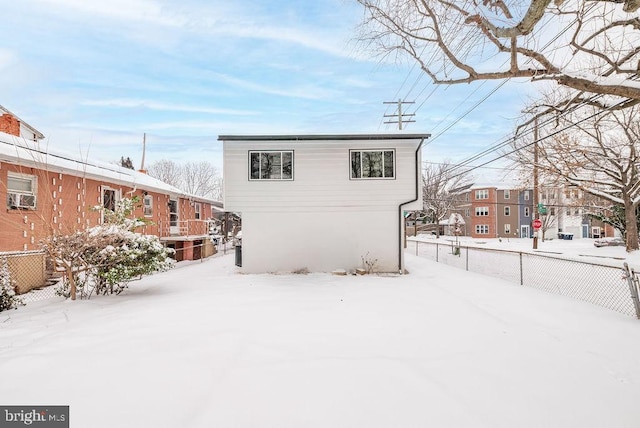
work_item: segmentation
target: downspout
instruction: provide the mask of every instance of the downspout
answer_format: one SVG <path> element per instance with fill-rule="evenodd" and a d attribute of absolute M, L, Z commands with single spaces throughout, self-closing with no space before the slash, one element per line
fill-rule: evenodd
<path fill-rule="evenodd" d="M 402 256 L 404 249 L 403 233 L 403 228 L 405 221 L 403 213 L 403 206 L 410 203 L 417 201 L 420 195 L 418 193 L 421 168 L 418 162 L 419 153 L 426 138 L 422 138 L 415 152 L 415 174 L 416 178 L 415 189 L 415 198 L 404 202 L 400 203 L 398 207 L 399 217 L 402 220 L 399 222 L 398 233 L 398 239 L 399 244 L 398 257 L 398 270 L 400 274 L 403 274 L 404 272 L 402 264 Z"/>

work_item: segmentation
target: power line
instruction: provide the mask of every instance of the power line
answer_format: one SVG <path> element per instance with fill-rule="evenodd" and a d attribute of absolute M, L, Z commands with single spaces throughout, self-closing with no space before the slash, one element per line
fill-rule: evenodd
<path fill-rule="evenodd" d="M 502 156 L 508 156 L 532 145 L 538 142 L 543 141 L 556 135 L 585 121 L 602 114 L 612 109 L 621 105 L 627 101 L 624 100 L 608 108 L 599 110 L 595 113 L 570 124 L 563 128 L 555 131 L 549 134 L 542 138 L 535 140 L 520 147 L 516 148 Z M 453 178 L 467 173 L 478 168 L 499 160 L 501 158 L 494 158 L 480 165 L 471 167 L 463 173 L 455 174 L 449 178 Z M 510 143 L 516 138 L 511 138 L 511 139 L 501 144 L 506 144 Z"/>

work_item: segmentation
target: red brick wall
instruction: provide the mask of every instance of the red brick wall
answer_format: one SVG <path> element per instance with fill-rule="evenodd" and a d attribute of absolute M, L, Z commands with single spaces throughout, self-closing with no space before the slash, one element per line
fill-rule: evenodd
<path fill-rule="evenodd" d="M 39 249 L 41 240 L 53 234 L 65 235 L 101 224 L 101 212 L 91 208 L 102 205 L 102 187 L 106 186 L 119 192 L 122 198 L 139 197 L 140 201 L 132 216 L 145 219 L 150 223 L 135 231 L 145 234 L 161 236 L 169 236 L 169 195 L 161 193 L 147 192 L 152 198 L 152 216 L 145 216 L 143 206 L 144 190 L 137 190 L 132 193 L 132 188 L 66 174 L 46 171 L 36 168 L 26 167 L 0 162 L 0 251 L 18 251 Z M 36 209 L 12 209 L 7 206 L 7 177 L 9 172 L 35 176 L 37 181 Z M 180 198 L 179 203 L 180 222 L 195 219 L 194 207 L 189 200 Z M 206 229 L 200 221 L 191 225 L 191 234 L 206 234 Z M 210 204 L 202 203 L 201 218 L 205 219 L 212 213 Z"/>
<path fill-rule="evenodd" d="M 470 211 L 471 219 L 471 223 L 468 227 L 468 232 L 471 237 L 478 238 L 494 238 L 498 235 L 496 230 L 497 222 L 497 192 L 495 188 L 485 188 L 488 192 L 488 199 L 476 199 L 476 190 L 484 190 L 479 188 L 471 190 L 471 207 Z M 489 216 L 476 216 L 476 207 L 489 207 Z M 489 234 L 476 234 L 476 225 L 489 225 Z"/>
<path fill-rule="evenodd" d="M 20 136 L 20 121 L 11 115 L 4 113 L 0 118 L 0 131 L 11 135 Z"/>

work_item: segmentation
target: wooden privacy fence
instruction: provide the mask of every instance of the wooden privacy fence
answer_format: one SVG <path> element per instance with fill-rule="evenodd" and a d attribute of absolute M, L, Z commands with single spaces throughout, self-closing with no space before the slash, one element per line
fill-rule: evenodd
<path fill-rule="evenodd" d="M 1 252 L 0 257 L 6 258 L 11 280 L 16 284 L 16 293 L 21 294 L 28 293 L 29 291 L 43 287 L 47 284 L 47 277 L 46 256 L 44 252 L 40 251 L 25 251 L 21 252 Z"/>

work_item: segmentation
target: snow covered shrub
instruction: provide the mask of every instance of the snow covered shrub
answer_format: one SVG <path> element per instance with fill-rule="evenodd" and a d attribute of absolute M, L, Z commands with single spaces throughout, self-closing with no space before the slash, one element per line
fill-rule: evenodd
<path fill-rule="evenodd" d="M 160 242 L 158 237 L 150 235 L 143 235 L 129 231 L 125 225 L 101 225 L 88 230 L 92 240 L 97 239 L 100 245 L 92 248 L 86 255 L 88 260 L 92 267 L 92 274 L 96 281 L 95 288 L 97 294 L 118 294 L 124 290 L 131 279 L 155 272 L 167 270 L 172 266 L 172 261 L 169 257 L 172 250 L 164 247 Z"/>
<path fill-rule="evenodd" d="M 0 257 L 0 312 L 9 309 L 17 309 L 17 305 L 24 305 L 24 301 L 16 296 L 15 289 L 15 283 L 11 278 L 6 257 Z"/>
<path fill-rule="evenodd" d="M 172 261 L 169 257 L 173 250 L 162 246 L 158 237 L 151 235 L 143 235 L 132 231 L 137 227 L 146 223 L 140 219 L 130 218 L 136 199 L 122 199 L 114 211 L 105 211 L 105 224 L 101 225 L 70 235 L 53 237 L 44 242 L 43 247 L 66 275 L 58 294 L 75 299 L 78 290 L 81 298 L 88 297 L 95 291 L 96 294 L 119 294 L 126 288 L 130 280 L 148 274 L 169 269 L 172 265 Z"/>

